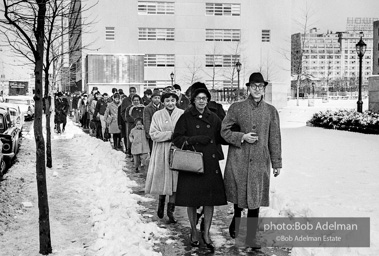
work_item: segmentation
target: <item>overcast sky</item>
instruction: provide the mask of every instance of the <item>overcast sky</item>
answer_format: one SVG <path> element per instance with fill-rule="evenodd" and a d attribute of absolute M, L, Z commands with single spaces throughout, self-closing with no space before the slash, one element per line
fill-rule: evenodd
<path fill-rule="evenodd" d="M 291 32 L 295 33 L 299 32 L 299 26 L 296 25 L 296 20 L 301 20 L 304 16 L 307 2 L 309 9 L 311 12 L 310 19 L 312 26 L 319 28 L 323 32 L 330 30 L 334 32 L 339 31 L 346 31 L 346 23 L 347 17 L 364 17 L 379 18 L 379 0 L 292 0 L 293 9 L 292 16 L 292 27 Z"/>

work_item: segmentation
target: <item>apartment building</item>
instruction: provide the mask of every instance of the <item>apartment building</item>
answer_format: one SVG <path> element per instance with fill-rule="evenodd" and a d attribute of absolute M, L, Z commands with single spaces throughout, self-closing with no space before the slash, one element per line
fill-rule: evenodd
<path fill-rule="evenodd" d="M 346 31 L 342 32 L 334 32 L 320 33 L 315 28 L 310 30 L 309 33 L 303 34 L 299 33 L 291 35 L 291 47 L 293 59 L 292 62 L 292 74 L 298 74 L 295 69 L 299 64 L 296 57 L 302 50 L 303 54 L 301 64 L 301 69 L 304 76 L 309 77 L 313 80 L 319 81 L 322 85 L 331 80 L 338 80 L 353 83 L 358 82 L 359 72 L 359 58 L 356 51 L 356 45 L 361 38 L 368 45 L 362 61 L 362 81 L 364 85 L 368 85 L 368 77 L 372 74 L 373 52 L 373 21 L 378 20 L 375 18 L 356 18 L 348 17 L 346 25 Z"/>
<path fill-rule="evenodd" d="M 261 71 L 270 84 L 268 99 L 277 106 L 284 106 L 290 86 L 290 63 L 284 56 L 283 51 L 289 53 L 291 45 L 287 39 L 290 35 L 291 9 L 291 1 L 259 0 L 219 0 L 215 1 L 197 0 L 173 0 L 145 1 L 139 0 L 111 1 L 100 0 L 95 6 L 82 14 L 82 22 L 95 21 L 81 35 L 81 44 L 91 46 L 85 48 L 75 63 L 77 76 L 83 85 L 83 89 L 89 91 L 93 85 L 85 80 L 91 72 L 103 72 L 99 70 L 86 70 L 86 57 L 94 54 L 115 60 L 114 66 L 117 70 L 117 64 L 122 56 L 136 56 L 143 55 L 143 80 L 134 81 L 117 78 L 112 83 L 97 84 L 101 91 L 110 91 L 112 87 L 121 88 L 126 92 L 131 85 L 135 86 L 141 95 L 145 88 L 164 87 L 174 82 L 180 84 L 184 91 L 193 83 L 197 81 L 205 82 L 210 89 L 237 88 L 237 71 L 234 64 L 238 61 L 243 65 L 240 72 L 240 89 L 244 88 L 251 72 Z M 87 0 L 85 4 L 90 5 L 95 0 Z M 109 72 L 113 67 L 104 68 L 104 72 Z M 173 82 L 169 75 L 174 73 Z"/>
<path fill-rule="evenodd" d="M 372 52 L 373 60 L 372 62 L 373 66 L 373 70 L 372 74 L 375 75 L 379 75 L 379 21 L 374 21 L 373 26 L 373 54 Z"/>

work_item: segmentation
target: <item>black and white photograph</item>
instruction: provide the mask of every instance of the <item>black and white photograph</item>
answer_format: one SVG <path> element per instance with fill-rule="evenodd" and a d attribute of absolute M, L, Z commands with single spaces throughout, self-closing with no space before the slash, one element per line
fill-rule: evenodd
<path fill-rule="evenodd" d="M 0 256 L 155 256 L 232 255 L 285 256 L 379 256 L 379 45 L 379 0 L 145 0 L 0 0 Z"/>

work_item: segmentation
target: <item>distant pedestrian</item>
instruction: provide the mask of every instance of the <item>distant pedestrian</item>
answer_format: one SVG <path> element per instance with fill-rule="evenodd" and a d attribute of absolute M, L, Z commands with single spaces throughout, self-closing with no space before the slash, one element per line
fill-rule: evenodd
<path fill-rule="evenodd" d="M 67 121 L 67 117 L 69 110 L 69 104 L 66 98 L 63 98 L 63 94 L 62 92 L 58 92 L 57 97 L 55 104 L 56 126 L 57 124 L 57 133 L 64 133 Z M 62 131 L 60 126 L 62 123 Z"/>
<path fill-rule="evenodd" d="M 181 89 L 180 85 L 176 84 L 173 85 L 173 86 L 176 91 L 177 94 L 179 98 L 177 104 L 178 108 L 185 110 L 189 107 L 190 103 L 190 101 L 185 95 L 181 93 Z"/>
<path fill-rule="evenodd" d="M 99 99 L 96 105 L 94 115 L 99 117 L 101 125 L 101 129 L 102 135 L 103 140 L 105 141 L 108 139 L 105 139 L 104 135 L 106 127 L 107 127 L 106 124 L 104 116 L 106 109 L 108 105 L 108 95 L 107 93 L 103 93 L 102 98 Z"/>
<path fill-rule="evenodd" d="M 133 127 L 134 127 L 134 120 L 137 118 L 143 118 L 143 111 L 145 106 L 142 103 L 141 97 L 139 95 L 135 94 L 132 97 L 132 105 L 128 106 L 126 110 L 125 111 L 125 115 L 124 120 L 126 120 L 126 136 L 127 140 L 126 147 L 126 155 L 127 157 L 131 157 L 131 144 L 129 138 L 130 132 Z"/>
<path fill-rule="evenodd" d="M 148 139 L 150 149 L 150 153 L 152 151 L 153 143 L 149 133 L 153 115 L 155 112 L 164 108 L 163 104 L 161 102 L 161 97 L 160 93 L 156 92 L 155 91 L 152 95 L 151 99 L 152 101 L 144 108 L 143 117 L 143 121 L 146 134 L 146 138 Z"/>
<path fill-rule="evenodd" d="M 142 118 L 136 118 L 135 121 L 135 126 L 131 131 L 129 137 L 129 139 L 131 143 L 131 152 L 133 156 L 134 160 L 134 166 L 136 173 L 142 171 L 143 166 L 142 164 L 147 157 L 150 151 L 143 124 L 143 122 Z"/>
<path fill-rule="evenodd" d="M 151 89 L 146 89 L 148 90 L 145 90 L 143 98 L 142 96 L 142 101 L 145 106 L 147 106 L 151 101 L 152 92 Z"/>
<path fill-rule="evenodd" d="M 121 132 L 118 125 L 118 119 L 117 121 L 118 115 L 118 109 L 120 102 L 120 95 L 116 92 L 113 96 L 113 101 L 110 103 L 108 105 L 105 112 L 104 117 L 105 120 L 109 130 L 109 132 L 112 136 L 113 142 L 113 148 L 120 151 Z"/>
<path fill-rule="evenodd" d="M 261 248 L 255 239 L 260 206 L 269 206 L 270 164 L 272 165 L 274 177 L 279 176 L 282 165 L 280 124 L 278 112 L 275 107 L 265 102 L 263 98 L 267 84 L 260 73 L 254 73 L 250 76 L 249 81 L 246 85 L 250 95 L 246 100 L 234 103 L 230 107 L 226 116 L 222 123 L 222 128 L 221 133 L 224 139 L 230 144 L 225 170 L 224 178 L 227 200 L 234 204 L 234 215 L 229 228 L 230 237 L 235 238 L 238 231 L 239 223 L 236 222 L 241 215 L 243 208 L 248 208 L 248 216 L 246 245 L 255 249 Z"/>

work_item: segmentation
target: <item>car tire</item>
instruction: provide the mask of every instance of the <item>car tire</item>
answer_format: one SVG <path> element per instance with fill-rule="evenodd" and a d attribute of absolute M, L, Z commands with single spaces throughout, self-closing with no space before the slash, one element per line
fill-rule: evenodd
<path fill-rule="evenodd" d="M 4 160 L 2 159 L 0 163 L 0 177 L 2 177 L 5 172 L 6 168 L 6 164 Z"/>

